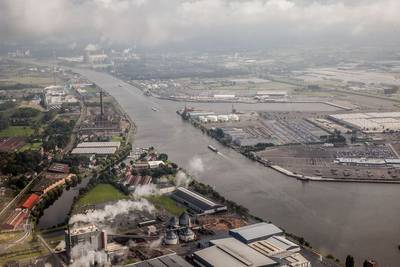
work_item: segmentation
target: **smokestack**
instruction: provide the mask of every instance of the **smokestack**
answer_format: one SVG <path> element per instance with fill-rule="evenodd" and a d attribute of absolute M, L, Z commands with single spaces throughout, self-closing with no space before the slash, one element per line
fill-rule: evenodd
<path fill-rule="evenodd" d="M 103 105 L 103 92 L 104 91 L 100 90 L 100 107 L 101 111 L 100 109 L 101 113 L 101 118 L 103 119 L 104 114 Z"/>

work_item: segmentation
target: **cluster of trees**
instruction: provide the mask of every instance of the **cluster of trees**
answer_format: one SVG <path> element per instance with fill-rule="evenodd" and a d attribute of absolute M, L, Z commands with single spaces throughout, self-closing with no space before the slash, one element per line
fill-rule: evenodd
<path fill-rule="evenodd" d="M 0 104 L 0 111 L 4 111 L 15 107 L 16 105 L 16 103 L 11 101 L 7 101 Z"/>
<path fill-rule="evenodd" d="M 152 169 L 144 169 L 140 171 L 140 175 L 142 176 L 146 176 L 148 175 L 152 177 L 154 179 L 158 179 L 163 176 L 166 175 L 174 175 L 177 173 L 178 169 L 177 170 L 178 166 L 177 165 L 172 163 L 173 164 L 163 165 L 162 166 Z M 136 175 L 136 173 L 132 172 L 133 175 Z"/>
<path fill-rule="evenodd" d="M 22 89 L 39 87 L 38 85 L 28 84 L 18 83 L 14 83 L 16 84 L 4 84 L 0 85 L 0 90 L 17 90 Z"/>
<path fill-rule="evenodd" d="M 48 151 L 48 150 L 52 150 L 56 148 L 56 147 L 60 148 L 64 148 L 67 144 L 75 124 L 75 121 L 72 120 L 68 121 L 60 120 L 56 119 L 58 120 L 53 121 L 46 129 L 44 132 L 44 137 L 43 148 Z"/>
<path fill-rule="evenodd" d="M 215 200 L 227 206 L 229 210 L 246 217 L 250 216 L 249 215 L 249 210 L 245 207 L 238 204 L 232 201 L 226 199 L 222 196 L 209 185 L 204 184 L 193 180 L 190 185 L 191 188 L 195 191 L 205 196 Z"/>
<path fill-rule="evenodd" d="M 16 109 L 12 115 L 13 118 L 32 118 L 37 116 L 40 112 L 38 109 L 27 107 L 24 107 Z"/>
<path fill-rule="evenodd" d="M 42 157 L 40 153 L 35 151 L 26 151 L 22 152 L 16 152 L 10 153 L 8 152 L 0 153 L 0 169 L 3 174 L 8 174 L 17 175 L 22 174 L 33 171 L 40 172 L 42 167 L 39 165 L 42 161 Z"/>
<path fill-rule="evenodd" d="M 0 130 L 3 130 L 9 127 L 9 118 L 2 113 L 0 113 Z"/>
<path fill-rule="evenodd" d="M 54 203 L 62 194 L 63 190 L 63 186 L 59 186 L 51 190 L 44 195 L 43 195 L 41 199 L 35 206 L 31 212 L 31 217 L 33 221 L 33 222 L 37 222 L 41 216 L 42 216 L 45 209 L 46 209 Z"/>
<path fill-rule="evenodd" d="M 69 180 L 66 180 L 66 189 L 68 190 L 72 187 L 74 187 L 78 185 L 82 180 L 82 177 L 78 175 L 74 176 Z"/>
<path fill-rule="evenodd" d="M 30 180 L 31 179 L 24 175 L 20 176 L 14 176 L 10 177 L 7 181 L 7 186 L 13 190 L 17 191 L 18 192 L 24 188 L 28 184 Z"/>
<path fill-rule="evenodd" d="M 72 169 L 77 168 L 80 166 L 84 167 L 88 167 L 90 163 L 90 160 L 88 156 L 86 155 L 75 155 L 69 154 L 64 157 L 65 158 L 58 160 L 62 163 L 68 164 L 69 165 L 71 169 L 71 172 L 76 173 L 72 171 Z"/>

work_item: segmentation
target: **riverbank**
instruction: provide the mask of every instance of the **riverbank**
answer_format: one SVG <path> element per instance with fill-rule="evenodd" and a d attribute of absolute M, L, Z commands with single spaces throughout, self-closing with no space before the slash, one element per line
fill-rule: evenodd
<path fill-rule="evenodd" d="M 255 162 L 212 139 L 177 116 L 175 111 L 182 108 L 182 103 L 164 100 L 144 96 L 140 90 L 108 74 L 87 70 L 79 70 L 79 72 L 106 90 L 116 99 L 135 122 L 137 129 L 134 142 L 136 147 L 144 147 L 148 144 L 153 144 L 161 150 L 167 152 L 181 166 L 187 166 L 193 169 L 200 181 L 213 187 L 224 196 L 248 208 L 252 214 L 281 226 L 288 231 L 304 236 L 314 247 L 325 254 L 331 253 L 342 260 L 349 254 L 355 257 L 358 265 L 366 258 L 373 257 L 383 266 L 395 266 L 398 260 L 398 237 L 400 233 L 398 226 L 398 216 L 392 211 L 400 208 L 400 188 L 389 184 L 295 182 L 289 177 Z M 260 110 L 271 111 L 299 111 L 303 112 L 336 111 L 331 106 L 312 104 L 270 104 L 238 104 L 234 107 L 242 111 Z M 193 107 L 202 110 L 215 110 L 219 112 L 229 112 L 231 104 L 193 103 Z M 215 153 L 206 148 L 210 144 L 217 148 L 220 153 Z M 153 112 L 150 107 L 156 107 L 159 111 Z M 193 164 L 200 162 L 200 169 Z M 385 218 L 384 224 L 379 218 Z M 355 242 L 363 245 L 354 246 Z M 377 241 L 381 246 L 376 247 Z"/>

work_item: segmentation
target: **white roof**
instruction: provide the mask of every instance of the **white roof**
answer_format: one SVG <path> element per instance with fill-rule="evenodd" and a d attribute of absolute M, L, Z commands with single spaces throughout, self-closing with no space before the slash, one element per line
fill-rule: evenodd
<path fill-rule="evenodd" d="M 160 165 L 164 165 L 164 162 L 162 161 L 148 161 L 149 166 L 151 167 L 155 167 Z"/>
<path fill-rule="evenodd" d="M 72 154 L 97 154 L 102 155 L 113 154 L 116 152 L 117 148 L 115 147 L 78 147 L 74 149 L 73 149 L 71 153 Z"/>
<path fill-rule="evenodd" d="M 276 262 L 268 257 L 265 256 L 239 241 L 233 238 L 224 238 L 210 241 L 214 246 L 209 247 L 194 253 L 196 256 L 207 262 L 210 266 L 219 267 L 226 267 L 224 266 L 236 267 L 253 266 L 251 267 L 262 266 L 275 266 Z"/>
<path fill-rule="evenodd" d="M 98 147 L 120 147 L 121 143 L 119 142 L 82 142 L 77 145 L 77 148 L 81 148 Z"/>
<path fill-rule="evenodd" d="M 230 234 L 232 235 L 232 233 L 238 235 L 242 238 L 248 242 L 251 242 L 251 240 L 255 240 L 264 237 L 269 237 L 274 235 L 283 234 L 282 230 L 273 224 L 262 222 L 230 230 Z"/>
<path fill-rule="evenodd" d="M 279 254 L 285 254 L 289 251 L 296 252 L 300 250 L 299 246 L 282 236 L 273 236 L 265 240 L 257 241 L 250 244 L 248 245 L 251 247 L 261 253 L 267 256 L 271 256 Z"/>

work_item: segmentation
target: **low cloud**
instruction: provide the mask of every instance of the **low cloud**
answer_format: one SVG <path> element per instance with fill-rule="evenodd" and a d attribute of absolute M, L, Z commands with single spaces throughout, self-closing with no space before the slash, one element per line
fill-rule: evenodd
<path fill-rule="evenodd" d="M 316 39 L 324 37 L 333 38 L 339 37 L 346 38 L 375 38 L 379 36 L 393 37 L 400 32 L 400 17 L 397 13 L 400 9 L 400 0 L 382 0 L 378 1 L 366 0 L 245 0 L 197 0 L 193 1 L 175 0 L 43 0 L 3 0 L 0 4 L 0 35 L 3 41 L 33 39 L 37 41 L 43 38 L 57 38 L 75 40 L 90 38 L 95 38 L 104 42 L 126 44 L 139 44 L 147 46 L 155 46 L 173 43 L 207 40 L 233 40 L 244 42 L 251 42 L 262 39 L 266 43 L 279 39 L 288 41 L 294 38 L 307 38 Z"/>

